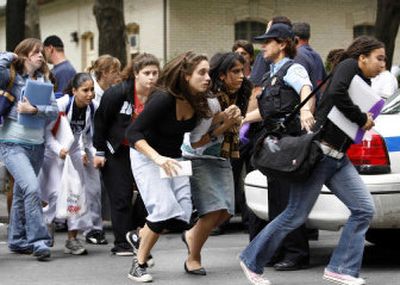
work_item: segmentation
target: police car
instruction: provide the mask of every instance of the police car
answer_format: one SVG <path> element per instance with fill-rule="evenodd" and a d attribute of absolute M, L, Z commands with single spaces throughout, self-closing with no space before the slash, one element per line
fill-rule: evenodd
<path fill-rule="evenodd" d="M 364 182 L 374 198 L 376 213 L 366 237 L 368 241 L 376 244 L 389 245 L 396 243 L 400 240 L 400 94 L 398 90 L 385 104 L 381 114 L 375 121 L 375 125 L 368 138 L 359 144 L 352 145 L 347 154 L 359 172 Z M 308 228 L 336 231 L 340 230 L 347 220 L 350 212 L 342 202 L 324 186 L 308 218 L 307 224 Z M 260 218 L 268 220 L 268 194 L 266 177 L 260 172 L 256 170 L 248 174 L 245 180 L 245 193 L 248 206 Z"/>

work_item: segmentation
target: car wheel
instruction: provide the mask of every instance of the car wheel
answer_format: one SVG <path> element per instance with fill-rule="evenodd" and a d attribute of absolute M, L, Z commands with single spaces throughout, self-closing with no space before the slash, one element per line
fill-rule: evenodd
<path fill-rule="evenodd" d="M 400 247 L 399 243 L 400 237 L 400 229 L 369 229 L 366 234 L 366 240 L 376 245 L 376 246 L 387 247 Z"/>

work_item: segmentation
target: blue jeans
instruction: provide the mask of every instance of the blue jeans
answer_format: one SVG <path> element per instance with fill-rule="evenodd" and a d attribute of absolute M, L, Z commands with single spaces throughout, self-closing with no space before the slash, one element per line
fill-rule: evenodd
<path fill-rule="evenodd" d="M 13 198 L 8 236 L 8 245 L 11 251 L 19 251 L 32 250 L 34 252 L 46 249 L 51 240 L 47 227 L 44 222 L 41 201 L 39 197 L 40 192 L 38 180 L 37 176 L 43 161 L 44 149 L 44 145 L 35 145 L 8 143 L 0 142 L 0 158 L 4 163 L 6 167 L 15 180 L 13 192 Z"/>
<path fill-rule="evenodd" d="M 322 160 L 317 164 L 309 179 L 302 183 L 292 183 L 290 191 L 289 202 L 285 210 L 262 230 L 246 248 L 241 254 L 240 258 L 252 272 L 262 274 L 265 263 L 269 262 L 287 234 L 304 223 L 317 199 L 321 189 L 324 184 L 349 208 L 351 214 L 343 229 L 339 242 L 332 255 L 327 269 L 334 272 L 358 277 L 363 255 L 365 234 L 373 217 L 375 209 L 372 197 L 366 188 L 355 168 L 346 156 L 339 160 L 324 155 Z"/>

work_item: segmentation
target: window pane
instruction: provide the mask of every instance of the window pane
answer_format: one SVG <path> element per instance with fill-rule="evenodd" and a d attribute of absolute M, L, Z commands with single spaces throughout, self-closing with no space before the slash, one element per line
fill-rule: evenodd
<path fill-rule="evenodd" d="M 375 33 L 375 27 L 372 25 L 358 25 L 353 27 L 353 37 L 355 38 L 364 35 L 373 36 Z"/>
<path fill-rule="evenodd" d="M 266 28 L 266 24 L 260 22 L 252 21 L 243 21 L 235 24 L 235 40 L 242 39 L 247 40 L 251 42 L 253 42 L 253 38 L 264 33 Z"/>

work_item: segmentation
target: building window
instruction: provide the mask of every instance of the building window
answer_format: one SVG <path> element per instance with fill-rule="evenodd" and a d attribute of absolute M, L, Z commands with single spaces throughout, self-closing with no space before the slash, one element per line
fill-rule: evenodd
<path fill-rule="evenodd" d="M 363 35 L 372 36 L 374 36 L 375 32 L 375 28 L 374 25 L 364 24 L 362 25 L 358 25 L 353 27 L 353 38 L 356 38 Z"/>
<path fill-rule="evenodd" d="M 94 36 L 91 36 L 89 39 L 89 47 L 90 51 L 93 51 L 94 49 Z"/>
<path fill-rule="evenodd" d="M 260 35 L 265 33 L 266 28 L 266 24 L 262 23 L 263 22 L 251 21 L 240 21 L 242 22 L 237 22 L 235 25 L 235 40 L 240 40 L 238 39 L 246 40 L 250 42 L 254 42 L 253 38 Z"/>
<path fill-rule="evenodd" d="M 138 24 L 136 23 L 128 23 L 126 27 L 127 36 L 128 40 L 127 46 L 128 58 L 134 59 L 132 58 L 139 53 L 140 47 L 140 28 Z"/>
<path fill-rule="evenodd" d="M 89 31 L 84 33 L 83 33 L 81 37 L 82 57 L 82 69 L 84 69 L 92 65 L 94 61 L 95 61 L 97 57 L 97 53 L 95 48 L 94 33 L 93 33 Z"/>

